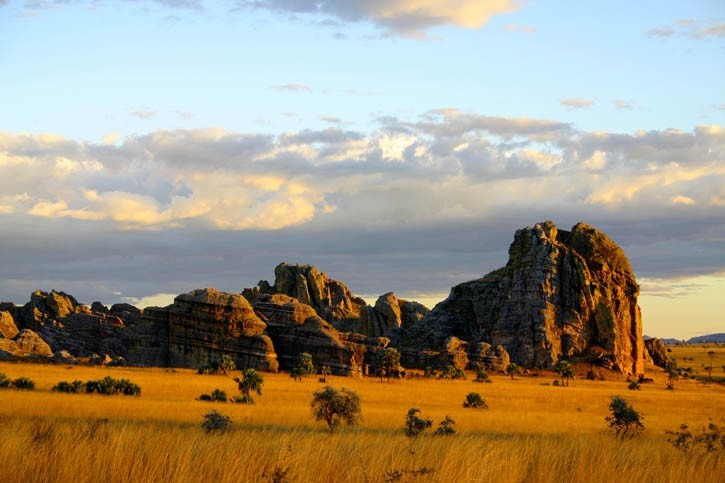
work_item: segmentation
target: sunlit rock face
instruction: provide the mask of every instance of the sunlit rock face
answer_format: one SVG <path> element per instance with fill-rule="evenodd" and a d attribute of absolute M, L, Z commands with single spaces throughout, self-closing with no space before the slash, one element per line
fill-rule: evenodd
<path fill-rule="evenodd" d="M 244 290 L 243 295 L 253 303 L 258 294 L 284 294 L 312 307 L 320 317 L 339 328 L 354 329 L 357 325 L 361 309 L 366 303 L 362 298 L 354 296 L 344 283 L 329 278 L 315 267 L 310 265 L 296 265 L 281 263 L 275 269 L 275 283 L 271 285 L 265 281 L 260 281 L 258 287 Z"/>
<path fill-rule="evenodd" d="M 637 302 L 639 289 L 629 263 L 622 250 L 608 237 L 596 229 L 583 223 L 576 224 L 571 231 L 559 230 L 552 222 L 546 221 L 517 231 L 509 250 L 509 259 L 505 267 L 490 273 L 482 278 L 453 287 L 448 298 L 439 304 L 403 337 L 404 354 L 409 354 L 415 349 L 440 350 L 448 337 L 455 336 L 468 342 L 470 347 L 481 347 L 469 342 L 479 342 L 503 347 L 513 362 L 529 367 L 549 368 L 561 358 L 587 360 L 630 374 L 643 374 L 644 356 L 640 311 Z"/>

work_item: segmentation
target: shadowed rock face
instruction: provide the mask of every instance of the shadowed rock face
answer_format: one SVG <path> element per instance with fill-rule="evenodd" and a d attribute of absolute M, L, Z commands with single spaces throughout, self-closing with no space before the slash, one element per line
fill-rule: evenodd
<path fill-rule="evenodd" d="M 550 221 L 517 231 L 509 250 L 509 260 L 505 267 L 490 273 L 482 278 L 453 287 L 448 298 L 439 304 L 403 337 L 404 353 L 423 348 L 439 351 L 447 337 L 454 336 L 470 342 L 483 342 L 505 348 L 512 361 L 531 367 L 550 367 L 561 358 L 588 357 L 625 373 L 642 374 L 644 361 L 640 311 L 636 303 L 639 289 L 627 259 L 621 249 L 603 233 L 583 223 L 576 224 L 571 231 L 561 231 Z"/>
<path fill-rule="evenodd" d="M 659 338 L 653 338 L 645 341 L 645 346 L 647 353 L 650 357 L 652 363 L 660 367 L 665 368 L 670 361 L 665 344 Z"/>
<path fill-rule="evenodd" d="M 259 294 L 282 294 L 296 299 L 301 303 L 311 305 L 320 317 L 336 325 L 346 325 L 357 324 L 361 308 L 366 305 L 364 300 L 353 295 L 344 283 L 329 278 L 315 267 L 310 265 L 293 265 L 281 262 L 275 269 L 275 283 L 271 286 L 267 281 L 260 281 L 257 288 L 243 290 L 243 294 L 252 304 Z"/>
<path fill-rule="evenodd" d="M 372 337 L 390 337 L 396 334 L 397 329 L 405 329 L 413 325 L 422 319 L 429 311 L 426 307 L 419 303 L 398 299 L 391 291 L 379 297 L 374 307 L 368 306 L 361 307 L 360 315 L 360 319 L 357 332 Z"/>

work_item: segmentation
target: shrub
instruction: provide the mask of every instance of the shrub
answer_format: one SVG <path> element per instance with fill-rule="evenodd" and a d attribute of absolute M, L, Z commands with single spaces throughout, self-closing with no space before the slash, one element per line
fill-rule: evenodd
<path fill-rule="evenodd" d="M 628 385 L 628 389 L 631 390 L 641 390 L 641 387 L 639 383 L 635 381 L 633 381 Z"/>
<path fill-rule="evenodd" d="M 707 428 L 703 427 L 698 434 L 693 435 L 686 424 L 682 424 L 679 431 L 674 432 L 668 431 L 667 432 L 675 437 L 667 440 L 676 448 L 682 451 L 688 451 L 691 449 L 702 449 L 708 452 L 725 451 L 725 432 L 719 427 L 713 423 L 710 423 Z"/>
<path fill-rule="evenodd" d="M 451 435 L 456 433 L 456 430 L 452 427 L 457 423 L 447 414 L 444 419 L 440 422 L 438 427 L 434 433 L 434 435 L 440 436 L 443 435 Z"/>
<path fill-rule="evenodd" d="M 491 382 L 488 373 L 483 369 L 478 369 L 476 375 L 476 377 L 473 382 L 479 383 L 486 382 Z"/>
<path fill-rule="evenodd" d="M 556 387 L 560 386 L 560 381 L 558 379 L 554 379 L 556 380 L 553 380 L 552 384 L 554 385 L 552 386 L 558 386 Z"/>
<path fill-rule="evenodd" d="M 666 365 L 665 369 L 668 375 L 667 389 L 674 390 L 674 383 L 679 379 L 680 371 L 675 360 L 670 360 Z"/>
<path fill-rule="evenodd" d="M 620 396 L 614 396 L 609 406 L 610 411 L 610 415 L 605 418 L 610 428 L 614 429 L 616 435 L 623 437 L 634 437 L 645 428 L 641 421 L 645 418 L 639 413 Z"/>
<path fill-rule="evenodd" d="M 218 372 L 222 374 L 226 374 L 229 372 L 236 370 L 236 365 L 232 358 L 228 354 L 224 354 L 221 358 L 218 363 Z"/>
<path fill-rule="evenodd" d="M 424 377 L 427 378 L 432 378 L 436 376 L 437 375 L 437 371 L 431 366 L 426 366 L 424 370 Z"/>
<path fill-rule="evenodd" d="M 452 365 L 447 365 L 441 372 L 438 377 L 440 379 L 465 379 L 465 372 L 461 369 L 457 368 Z"/>
<path fill-rule="evenodd" d="M 405 423 L 404 434 L 410 438 L 414 438 L 420 435 L 424 431 L 432 426 L 432 421 L 428 418 L 424 418 L 418 417 L 419 409 L 415 408 L 412 408 L 408 410 Z"/>
<path fill-rule="evenodd" d="M 251 395 L 252 392 L 257 392 L 258 396 L 262 394 L 263 381 L 263 376 L 253 368 L 250 368 L 243 371 L 242 378 L 237 378 L 233 379 L 238 383 L 238 388 L 242 394 L 242 398 L 246 404 L 253 404 L 253 399 Z"/>
<path fill-rule="evenodd" d="M 215 389 L 211 394 L 204 394 L 200 395 L 199 400 L 203 401 L 216 402 L 227 402 L 227 394 L 219 389 Z"/>
<path fill-rule="evenodd" d="M 361 419 L 361 404 L 359 395 L 354 391 L 343 388 L 339 391 L 330 386 L 326 386 L 321 390 L 313 393 L 313 398 L 311 406 L 314 417 L 318 421 L 325 420 L 331 433 L 343 422 L 348 426 L 354 426 L 358 424 Z"/>
<path fill-rule="evenodd" d="M 475 392 L 471 392 L 466 395 L 466 398 L 463 403 L 463 408 L 479 408 L 486 409 L 488 408 L 487 404 L 483 398 L 479 394 Z"/>
<path fill-rule="evenodd" d="M 12 388 L 20 390 L 34 390 L 35 386 L 34 382 L 29 378 L 25 377 L 21 377 L 12 381 L 11 386 Z"/>
<path fill-rule="evenodd" d="M 7 377 L 5 374 L 0 372 L 0 388 L 9 388 L 11 384 L 11 382 Z"/>
<path fill-rule="evenodd" d="M 223 432 L 227 430 L 231 427 L 232 423 L 231 418 L 220 413 L 214 410 L 204 416 L 201 425 L 205 432 L 209 433 L 217 431 Z"/>
<path fill-rule="evenodd" d="M 54 386 L 52 390 L 56 392 L 73 393 L 80 393 L 84 392 L 85 386 L 82 380 L 75 380 L 70 383 L 66 381 L 61 381 Z"/>
<path fill-rule="evenodd" d="M 129 396 L 138 396 L 141 392 L 141 388 L 137 385 L 126 379 L 116 380 L 109 376 L 107 376 L 100 380 L 90 380 L 85 383 L 85 393 L 96 393 L 106 395 L 112 395 L 121 394 Z"/>

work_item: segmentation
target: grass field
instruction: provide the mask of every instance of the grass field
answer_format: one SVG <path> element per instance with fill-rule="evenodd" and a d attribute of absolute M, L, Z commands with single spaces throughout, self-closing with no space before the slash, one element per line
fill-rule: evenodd
<path fill-rule="evenodd" d="M 704 344 L 670 345 L 668 354 L 670 358 L 676 360 L 679 367 L 686 368 L 691 367 L 695 376 L 699 379 L 707 379 L 709 375 L 708 366 L 712 366 L 711 377 L 715 380 L 725 382 L 725 345 L 712 343 Z M 714 353 L 711 360 L 709 353 Z"/>
<path fill-rule="evenodd" d="M 697 452 L 682 453 L 669 444 L 665 432 L 687 422 L 693 429 L 709 422 L 725 426 L 725 386 L 686 380 L 678 382 L 675 391 L 666 391 L 663 372 L 655 373 L 655 383 L 642 385 L 642 391 L 629 391 L 624 381 L 590 381 L 576 379 L 566 388 L 549 386 L 554 376 L 518 377 L 493 376 L 493 384 L 475 384 L 472 380 L 399 380 L 381 383 L 378 379 L 327 378 L 330 386 L 351 388 L 361 395 L 364 420 L 360 426 L 330 435 L 325 425 L 314 421 L 309 410 L 312 393 L 324 386 L 313 377 L 297 383 L 284 374 L 265 374 L 263 393 L 253 406 L 196 401 L 197 396 L 219 387 L 231 396 L 239 393 L 231 376 L 201 376 L 190 370 L 85 367 L 0 363 L 0 370 L 10 378 L 25 376 L 36 381 L 36 391 L 0 390 L 0 480 L 9 482 L 90 481 L 255 481 L 338 482 L 387 481 L 553 482 L 568 481 L 722 481 L 725 474 L 725 454 Z M 141 397 L 59 394 L 50 390 L 60 380 L 102 378 L 107 375 L 128 378 L 142 387 Z M 611 396 L 621 394 L 644 415 L 645 432 L 632 440 L 619 441 L 612 435 L 603 422 Z M 436 424 L 448 414 L 456 421 L 457 434 L 443 437 L 426 434 L 411 442 L 402 433 L 406 411 L 416 406 Z M 235 421 L 231 432 L 207 435 L 199 426 L 203 415 L 215 408 Z M 480 392 L 490 406 L 488 410 L 463 409 L 462 400 L 470 391 Z"/>

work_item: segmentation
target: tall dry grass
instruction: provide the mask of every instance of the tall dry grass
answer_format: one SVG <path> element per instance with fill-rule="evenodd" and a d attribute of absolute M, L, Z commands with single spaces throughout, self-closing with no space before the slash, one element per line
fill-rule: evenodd
<path fill-rule="evenodd" d="M 325 427 L 313 421 L 309 407 L 312 393 L 323 385 L 313 378 L 297 383 L 285 375 L 266 375 L 263 394 L 253 406 L 196 402 L 195 398 L 218 387 L 232 395 L 237 392 L 230 376 L 199 376 L 188 370 L 106 368 L 0 364 L 0 370 L 10 377 L 29 376 L 37 382 L 36 392 L 0 390 L 0 480 L 11 482 L 50 481 L 272 481 L 272 475 L 286 472 L 291 482 L 334 482 L 383 481 L 397 470 L 404 481 L 678 481 L 718 481 L 725 472 L 725 455 L 699 453 L 683 454 L 668 444 L 665 430 L 677 428 L 683 421 L 695 426 L 706 423 L 711 416 L 720 425 L 725 414 L 725 391 L 722 386 L 683 381 L 674 392 L 665 390 L 663 379 L 644 386 L 642 391 L 628 391 L 624 382 L 573 381 L 569 389 L 543 385 L 551 379 L 494 377 L 494 384 L 478 384 L 468 381 L 419 380 L 384 383 L 371 379 L 328 378 L 332 386 L 352 388 L 361 394 L 364 420 L 360 427 L 330 435 Z M 141 397 L 59 394 L 49 391 L 58 380 L 97 379 L 106 375 L 129 378 L 143 388 Z M 633 440 L 619 441 L 606 430 L 604 420 L 611 395 L 621 394 L 645 415 L 646 432 Z M 458 434 L 445 438 L 427 434 L 411 442 L 401 433 L 405 414 L 409 407 L 417 407 L 436 424 L 448 413 L 457 421 Z M 206 435 L 199 425 L 203 414 L 214 409 L 233 417 L 233 430 L 223 434 Z M 461 405 L 466 393 L 479 391 L 488 402 L 489 410 L 464 409 Z M 409 472 L 426 468 L 432 472 L 419 477 Z"/>

